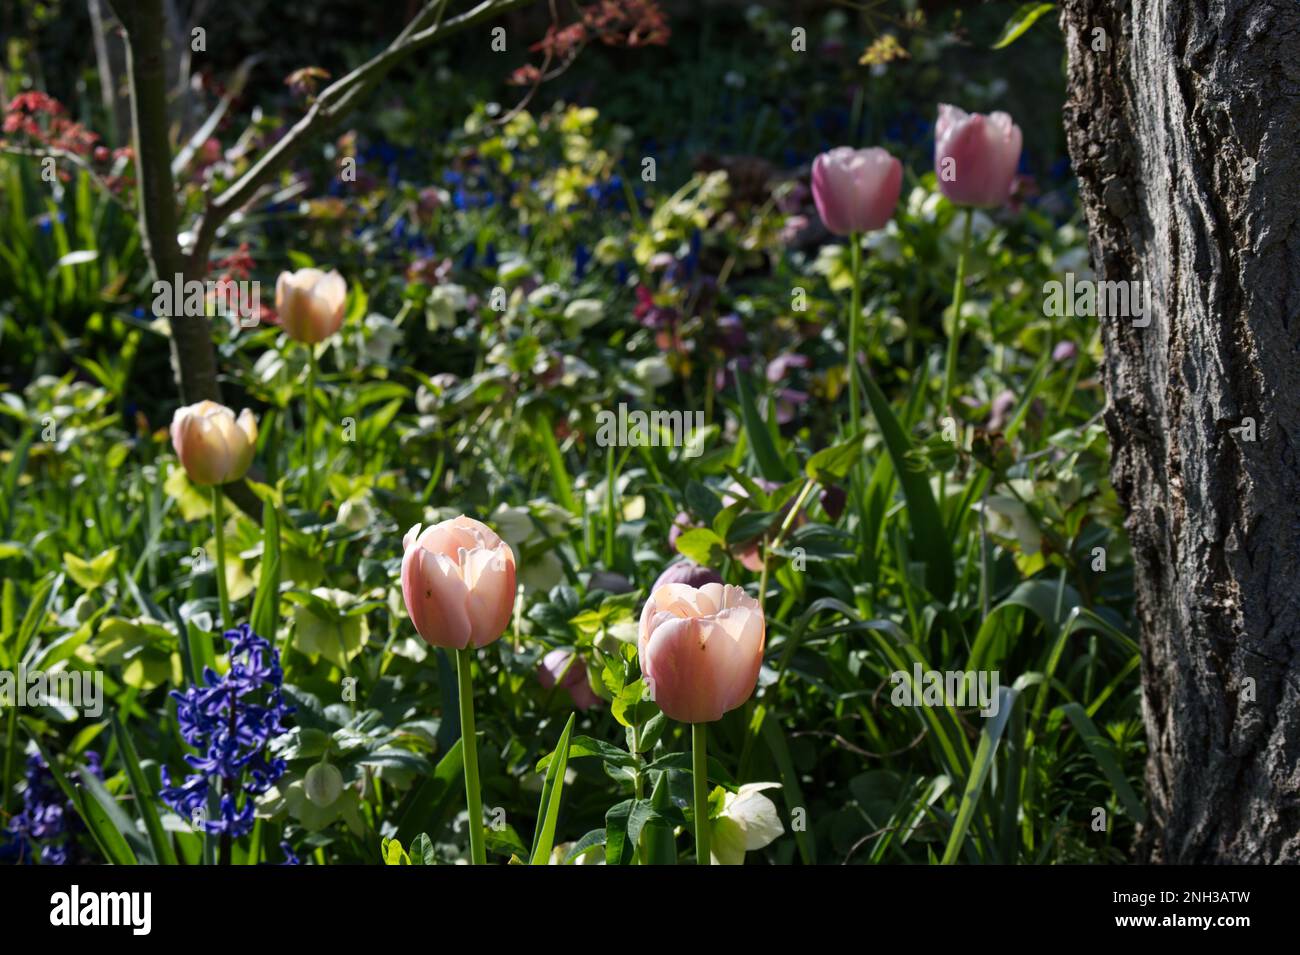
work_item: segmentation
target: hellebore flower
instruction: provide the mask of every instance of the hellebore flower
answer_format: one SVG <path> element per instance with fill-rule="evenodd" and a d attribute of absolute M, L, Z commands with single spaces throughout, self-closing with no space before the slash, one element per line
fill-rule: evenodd
<path fill-rule="evenodd" d="M 1020 157 L 1022 145 L 1022 132 L 1005 111 L 988 114 L 968 113 L 954 106 L 941 103 L 935 129 L 934 166 L 940 191 L 954 204 L 975 207 L 994 207 L 1003 205 L 1009 199 Z"/>
<path fill-rule="evenodd" d="M 405 536 L 401 580 L 406 610 L 420 635 L 428 644 L 449 649 L 480 648 L 500 638 L 509 623 L 516 595 L 516 571 L 514 550 L 484 524 L 463 515 L 421 530 L 417 523 Z"/>
<path fill-rule="evenodd" d="M 742 865 L 746 852 L 764 848 L 785 832 L 774 803 L 761 793 L 765 789 L 780 788 L 780 784 L 769 782 L 742 785 L 737 793 L 726 792 L 721 812 L 712 822 L 713 839 L 711 844 L 712 862 L 719 865 Z"/>
<path fill-rule="evenodd" d="M 291 272 L 282 272 L 277 279 L 276 292 L 276 307 L 282 327 L 291 339 L 307 345 L 319 343 L 337 332 L 342 325 L 347 294 L 347 283 L 337 271 L 324 272 L 314 268 L 306 268 Z"/>
<path fill-rule="evenodd" d="M 257 423 L 250 410 L 244 409 L 237 418 L 230 408 L 207 399 L 196 404 L 177 408 L 170 429 L 173 446 L 191 481 L 196 485 L 211 486 L 228 483 L 242 478 L 252 462 L 258 435 Z"/>
<path fill-rule="evenodd" d="M 668 717 L 685 723 L 711 723 L 747 701 L 755 688 L 765 644 L 765 621 L 759 603 L 739 587 L 709 582 L 699 589 L 683 584 L 668 584 L 653 591 L 641 615 L 638 643 L 639 662 L 654 701 Z"/>
<path fill-rule="evenodd" d="M 903 169 L 899 160 L 880 147 L 857 150 L 847 147 L 838 147 L 816 157 L 812 166 L 812 191 L 815 204 L 825 227 L 835 235 L 846 236 L 877 230 L 884 227 L 892 216 L 900 195 Z"/>

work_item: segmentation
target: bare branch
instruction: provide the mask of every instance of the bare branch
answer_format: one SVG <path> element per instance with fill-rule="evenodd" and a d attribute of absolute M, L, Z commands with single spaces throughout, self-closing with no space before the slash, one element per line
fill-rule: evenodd
<path fill-rule="evenodd" d="M 381 53 L 325 89 L 299 121 L 277 142 L 236 182 L 210 201 L 196 229 L 196 240 L 188 259 L 193 275 L 203 274 L 218 229 L 232 213 L 246 205 L 266 183 L 283 169 L 308 140 L 322 133 L 350 111 L 395 67 L 416 51 L 505 12 L 525 5 L 532 0 L 485 0 L 469 11 L 442 22 L 437 21 L 442 0 L 432 0 L 394 42 Z"/>

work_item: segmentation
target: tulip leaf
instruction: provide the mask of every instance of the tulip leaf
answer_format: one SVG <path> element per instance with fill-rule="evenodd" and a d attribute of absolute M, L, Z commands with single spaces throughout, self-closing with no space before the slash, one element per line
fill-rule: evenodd
<path fill-rule="evenodd" d="M 546 865 L 550 859 L 563 791 L 565 773 L 569 753 L 570 739 L 576 717 L 576 713 L 570 715 L 546 772 L 538 815 L 538 827 L 535 834 L 530 859 L 531 865 Z"/>
<path fill-rule="evenodd" d="M 745 375 L 737 371 L 735 375 L 742 421 L 749 445 L 762 476 L 768 480 L 784 482 L 789 479 L 788 470 L 778 451 L 768 426 L 759 412 Z"/>
<path fill-rule="evenodd" d="M 173 865 L 178 864 L 176 855 L 163 827 L 156 808 L 156 795 L 149 785 L 139 763 L 139 758 L 130 734 L 126 732 L 116 711 L 110 709 L 110 722 L 126 771 L 128 780 L 135 803 L 144 822 L 153 852 L 154 858 L 158 864 Z"/>
<path fill-rule="evenodd" d="M 950 543 L 927 476 L 913 469 L 909 461 L 912 445 L 884 395 L 869 374 L 862 377 L 865 395 L 882 433 L 885 445 L 904 493 L 912 526 L 913 547 L 926 566 L 925 583 L 930 593 L 945 603 L 952 597 L 954 585 L 954 568 Z"/>
<path fill-rule="evenodd" d="M 279 622 L 279 590 L 281 573 L 280 535 L 278 511 L 273 501 L 265 501 L 263 507 L 263 549 L 257 591 L 254 601 L 250 623 L 254 631 L 274 646 Z"/>

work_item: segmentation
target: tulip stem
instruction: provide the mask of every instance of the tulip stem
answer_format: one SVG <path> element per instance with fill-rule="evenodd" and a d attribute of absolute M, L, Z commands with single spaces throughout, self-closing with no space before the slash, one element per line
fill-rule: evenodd
<path fill-rule="evenodd" d="M 859 278 L 861 267 L 861 238 L 859 233 L 855 232 L 849 235 L 851 286 L 846 369 L 850 408 L 850 424 L 847 430 L 850 435 L 856 432 L 860 422 L 856 369 L 858 344 L 857 339 L 857 332 L 860 319 L 861 305 Z"/>
<path fill-rule="evenodd" d="M 456 650 L 457 659 L 459 709 L 462 737 L 462 750 L 466 792 L 471 858 L 471 864 L 480 865 L 486 864 L 483 825 L 483 818 L 476 743 L 472 688 L 472 677 L 473 647 Z"/>
<path fill-rule="evenodd" d="M 224 629 L 229 630 L 234 628 L 227 587 L 224 530 L 223 499 L 222 485 L 214 484 L 211 488 L 216 557 L 216 574 L 221 616 Z"/>
<path fill-rule="evenodd" d="M 697 865 L 710 865 L 710 833 L 708 795 L 706 739 L 707 723 L 694 723 L 692 727 L 692 767 Z"/>
<path fill-rule="evenodd" d="M 313 431 L 314 417 L 314 401 L 317 373 L 317 364 L 314 345 L 305 345 L 308 355 L 308 371 L 304 415 L 304 431 L 306 468 L 304 482 L 304 495 L 308 509 L 314 509 L 314 480 L 315 476 L 314 463 Z"/>
<path fill-rule="evenodd" d="M 973 207 L 966 207 L 961 244 L 956 269 L 956 274 L 953 293 L 953 312 L 952 329 L 949 336 L 940 409 L 942 414 L 948 410 L 950 397 L 955 379 L 959 341 L 962 328 L 962 318 L 961 311 L 963 303 L 966 263 L 970 241 L 973 213 Z"/>

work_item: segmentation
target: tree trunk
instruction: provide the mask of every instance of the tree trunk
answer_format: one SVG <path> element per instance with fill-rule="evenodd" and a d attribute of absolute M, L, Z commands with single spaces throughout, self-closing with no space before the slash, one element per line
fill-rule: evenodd
<path fill-rule="evenodd" d="M 1099 280 L 1145 280 L 1151 296 L 1150 324 L 1102 316 L 1113 482 L 1125 508 L 1136 568 L 1137 612 L 1141 635 L 1149 816 L 1142 830 L 1141 853 L 1148 860 L 1173 863 L 1300 861 L 1300 194 L 1294 151 L 1300 142 L 1300 6 L 1293 0 L 1139 0 L 1123 4 L 1098 0 L 1064 0 L 1061 20 L 1069 58 L 1069 96 L 1064 118 Z"/>
<path fill-rule="evenodd" d="M 185 272 L 186 264 L 177 241 L 177 207 L 172 174 L 162 36 L 164 28 L 161 0 L 115 0 L 113 7 L 126 32 L 133 124 L 133 135 L 139 183 L 138 189 L 143 245 L 155 279 L 170 283 Z M 170 317 L 172 362 L 184 405 L 206 400 L 220 401 L 222 397 L 210 325 L 208 319 L 181 314 Z"/>

